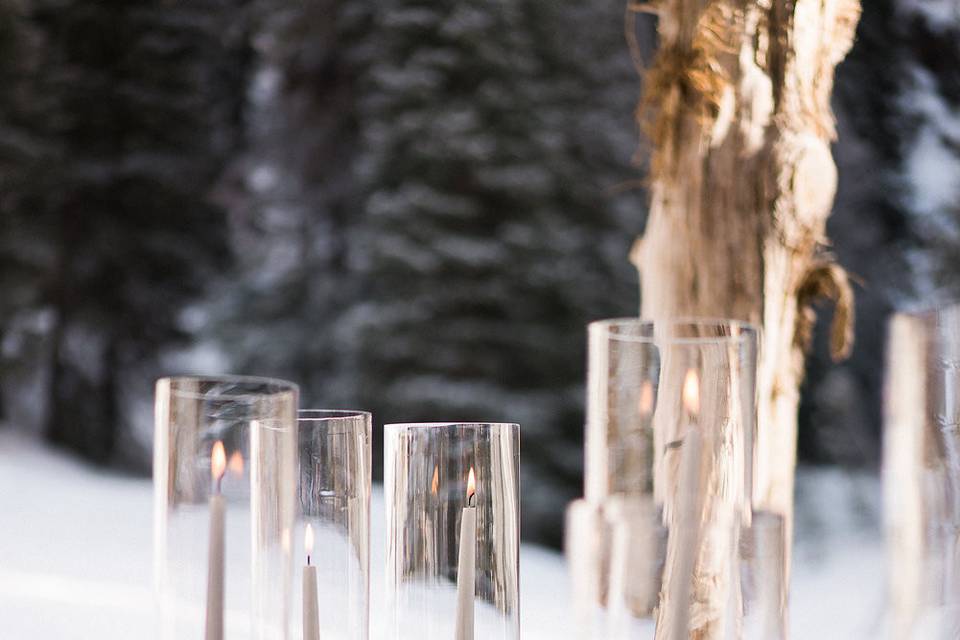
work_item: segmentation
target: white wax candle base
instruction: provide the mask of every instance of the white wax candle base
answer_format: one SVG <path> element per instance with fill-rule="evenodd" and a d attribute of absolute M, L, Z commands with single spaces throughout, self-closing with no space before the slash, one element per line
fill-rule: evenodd
<path fill-rule="evenodd" d="M 474 640 L 475 565 L 476 561 L 476 507 L 467 507 L 462 510 L 457 585 L 457 600 L 455 640 Z"/>
<path fill-rule="evenodd" d="M 303 606 L 303 640 L 319 640 L 319 626 L 317 580 L 317 571 L 315 566 L 304 566 L 302 582 Z"/>

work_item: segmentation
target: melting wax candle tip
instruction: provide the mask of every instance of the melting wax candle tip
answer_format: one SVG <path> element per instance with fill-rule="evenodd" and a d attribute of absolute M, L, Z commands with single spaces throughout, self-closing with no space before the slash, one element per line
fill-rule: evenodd
<path fill-rule="evenodd" d="M 224 475 L 226 468 L 226 456 L 223 442 L 218 440 L 214 443 L 211 454 L 211 477 L 216 482 L 218 493 L 220 488 L 220 483 Z"/>
<path fill-rule="evenodd" d="M 472 466 L 469 471 L 468 477 L 467 488 L 467 500 L 469 505 L 472 507 L 475 501 L 476 491 L 476 483 L 475 474 Z"/>
<path fill-rule="evenodd" d="M 700 390 L 699 377 L 696 369 L 690 368 L 686 373 L 682 392 L 682 396 L 685 409 L 692 414 L 698 414 L 700 410 Z"/>

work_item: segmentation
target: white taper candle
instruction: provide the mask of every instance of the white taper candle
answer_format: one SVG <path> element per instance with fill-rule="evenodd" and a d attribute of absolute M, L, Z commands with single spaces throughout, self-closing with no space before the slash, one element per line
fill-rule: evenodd
<path fill-rule="evenodd" d="M 682 392 L 683 404 L 688 420 L 682 446 L 677 485 L 677 515 L 675 519 L 678 556 L 678 561 L 668 589 L 670 604 L 674 609 L 673 626 L 668 636 L 672 640 L 687 640 L 689 636 L 691 597 L 695 567 L 699 554 L 700 523 L 700 484 L 702 445 L 701 435 L 697 424 L 700 407 L 699 379 L 695 370 L 690 368 L 686 375 Z"/>
<path fill-rule="evenodd" d="M 225 501 L 220 492 L 220 484 L 226 468 L 226 459 L 223 442 L 217 441 L 213 446 L 211 458 L 211 473 L 216 490 L 210 499 L 210 520 L 208 558 L 207 594 L 205 634 L 205 640 L 224 640 L 224 585 L 225 563 L 224 555 L 225 547 Z"/>
<path fill-rule="evenodd" d="M 307 524 L 305 535 L 305 548 L 307 556 L 307 563 L 303 571 L 302 581 L 303 613 L 303 640 L 319 640 L 319 622 L 317 572 L 316 567 L 310 564 L 310 560 L 313 548 L 313 532 L 311 524 Z"/>
<path fill-rule="evenodd" d="M 473 467 L 469 470 L 467 497 L 468 506 L 462 509 L 457 583 L 457 598 L 455 640 L 474 640 L 474 632 L 475 566 L 476 562 L 476 534 L 475 479 Z"/>

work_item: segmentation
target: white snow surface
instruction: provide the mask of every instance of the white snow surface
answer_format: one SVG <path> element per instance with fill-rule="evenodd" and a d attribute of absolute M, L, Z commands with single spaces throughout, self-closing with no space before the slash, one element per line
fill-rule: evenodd
<path fill-rule="evenodd" d="M 152 586 L 152 488 L 149 480 L 121 476 L 97 470 L 19 436 L 0 430 L 0 640 L 108 640 L 152 637 L 154 609 Z M 791 600 L 791 637 L 797 640 L 853 640 L 877 637 L 883 598 L 883 561 L 881 540 L 877 525 L 879 486 L 875 477 L 832 470 L 802 470 L 798 478 L 798 517 Z M 525 640 L 560 640 L 571 637 L 565 566 L 561 554 L 524 543 L 521 552 L 521 595 L 522 635 Z M 372 611 L 375 618 L 382 596 L 381 577 L 375 570 L 383 564 L 382 494 L 377 491 L 373 506 Z"/>

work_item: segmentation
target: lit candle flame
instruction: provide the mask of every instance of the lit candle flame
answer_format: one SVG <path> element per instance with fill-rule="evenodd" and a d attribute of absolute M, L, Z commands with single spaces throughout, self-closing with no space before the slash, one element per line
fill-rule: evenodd
<path fill-rule="evenodd" d="M 653 385 L 649 380 L 644 382 L 641 388 L 638 406 L 640 413 L 645 416 L 649 416 L 653 412 L 654 400 L 654 392 Z"/>
<path fill-rule="evenodd" d="M 700 410 L 700 391 L 699 378 L 695 369 L 692 368 L 687 371 L 684 382 L 682 394 L 684 406 L 687 412 L 693 415 L 699 414 Z"/>
<path fill-rule="evenodd" d="M 226 457 L 223 442 L 218 440 L 213 446 L 211 457 L 211 475 L 213 479 L 218 482 L 222 479 L 226 468 Z"/>
<path fill-rule="evenodd" d="M 243 458 L 239 451 L 235 451 L 230 457 L 228 464 L 228 468 L 235 476 L 243 476 L 244 465 Z"/>
<path fill-rule="evenodd" d="M 437 495 L 439 486 L 438 468 L 439 467 L 435 466 L 433 473 L 431 485 L 431 492 L 433 495 Z"/>
<path fill-rule="evenodd" d="M 468 477 L 467 488 L 467 498 L 468 504 L 472 504 L 474 500 L 476 492 L 476 483 L 474 471 L 472 466 L 469 471 Z"/>
<path fill-rule="evenodd" d="M 291 537 L 289 528 L 283 528 L 281 535 L 281 544 L 282 548 L 285 552 L 289 553 L 291 546 Z"/>
<path fill-rule="evenodd" d="M 314 541 L 314 537 L 312 525 L 308 523 L 306 526 L 304 541 L 304 545 L 306 553 L 307 559 L 307 564 L 309 565 L 313 549 Z"/>

